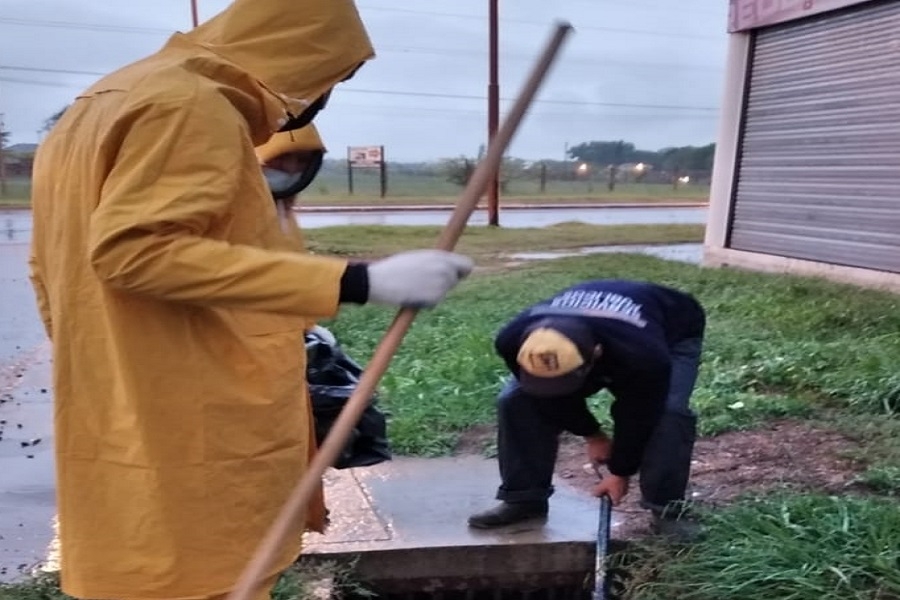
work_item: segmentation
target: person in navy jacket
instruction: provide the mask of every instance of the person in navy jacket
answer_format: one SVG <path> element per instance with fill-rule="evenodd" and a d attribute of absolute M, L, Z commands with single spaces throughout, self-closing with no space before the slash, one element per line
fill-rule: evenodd
<path fill-rule="evenodd" d="M 696 432 L 696 416 L 689 404 L 699 369 L 705 325 L 705 311 L 696 299 L 684 292 L 648 282 L 603 279 L 580 282 L 520 312 L 496 336 L 495 347 L 512 374 L 498 397 L 498 446 L 501 483 L 497 495 L 500 505 L 469 517 L 469 526 L 483 528 L 502 526 L 547 515 L 560 433 L 566 431 L 585 438 L 588 457 L 594 464 L 605 464 L 609 472 L 593 490 L 596 496 L 608 495 L 615 506 L 628 492 L 630 478 L 640 471 L 641 505 L 651 511 L 658 531 L 677 521 L 685 496 Z M 604 388 L 611 393 L 612 436 L 607 436 L 587 406 L 586 399 Z"/>

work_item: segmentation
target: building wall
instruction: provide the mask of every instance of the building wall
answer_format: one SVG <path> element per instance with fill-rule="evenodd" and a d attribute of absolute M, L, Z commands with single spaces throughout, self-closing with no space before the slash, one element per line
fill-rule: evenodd
<path fill-rule="evenodd" d="M 747 31 L 760 27 L 782 23 L 867 2 L 872 0 L 729 0 L 729 32 Z"/>
<path fill-rule="evenodd" d="M 762 253 L 736 250 L 728 247 L 736 192 L 737 168 L 740 162 L 742 121 L 745 107 L 753 46 L 753 28 L 738 29 L 750 23 L 771 23 L 778 15 L 771 11 L 772 6 L 794 4 L 797 9 L 797 3 L 787 2 L 779 3 L 775 0 L 732 0 L 732 29 L 736 30 L 729 38 L 724 89 L 714 168 L 711 186 L 709 216 L 705 242 L 704 263 L 710 266 L 729 266 L 774 272 L 782 272 L 824 277 L 855 284 L 900 292 L 900 273 L 845 266 Z M 833 9 L 866 2 L 837 0 L 831 2 L 799 3 L 822 8 L 829 3 Z M 782 11 L 779 18 L 784 22 L 807 15 L 795 9 L 793 13 Z M 758 7 L 764 4 L 771 10 L 768 14 L 747 12 L 751 4 Z M 738 22 L 733 19 L 741 4 L 745 7 L 744 21 Z M 898 214 L 900 214 L 900 186 L 898 186 Z"/>

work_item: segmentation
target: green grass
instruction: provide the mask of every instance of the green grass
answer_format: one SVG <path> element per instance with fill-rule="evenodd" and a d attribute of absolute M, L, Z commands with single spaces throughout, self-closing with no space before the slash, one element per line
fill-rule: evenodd
<path fill-rule="evenodd" d="M 11 178 L 6 181 L 3 189 L 0 189 L 0 207 L 5 208 L 13 208 L 26 207 L 30 205 L 30 180 L 23 178 Z"/>
<path fill-rule="evenodd" d="M 339 597 L 350 595 L 357 598 L 363 598 L 371 595 L 366 588 L 354 579 L 353 570 L 355 565 L 351 562 L 339 564 L 331 561 L 317 561 L 319 562 L 298 564 L 282 573 L 272 591 L 272 600 L 311 600 L 318 597 L 315 593 L 324 580 L 330 582 L 332 591 Z M 75 600 L 60 590 L 59 573 L 43 573 L 12 583 L 0 583 L 0 600 Z"/>
<path fill-rule="evenodd" d="M 607 255 L 549 261 L 508 272 L 480 274 L 465 282 L 437 309 L 420 314 L 381 383 L 383 407 L 390 413 L 390 437 L 398 453 L 434 456 L 449 452 L 461 432 L 469 426 L 494 422 L 494 398 L 506 373 L 492 349 L 492 338 L 504 322 L 524 306 L 576 281 L 594 277 L 624 277 L 649 280 L 679 287 L 695 294 L 708 309 L 709 319 L 704 362 L 694 399 L 704 434 L 751 428 L 772 417 L 801 416 L 837 408 L 853 414 L 895 415 L 900 377 L 900 298 L 894 295 L 816 280 L 737 271 L 707 269 L 635 255 Z M 337 320 L 327 323 L 350 354 L 364 364 L 394 314 L 379 307 L 347 307 Z M 592 403 L 599 417 L 606 420 L 608 397 L 601 395 Z"/>
<path fill-rule="evenodd" d="M 63 593 L 59 587 L 59 577 L 57 573 L 49 573 L 27 578 L 19 582 L 9 583 L 0 583 L 0 600 L 71 600 L 71 597 Z"/>
<path fill-rule="evenodd" d="M 387 196 L 383 199 L 379 197 L 380 189 L 377 172 L 356 170 L 354 174 L 354 194 L 349 194 L 346 173 L 323 172 L 302 195 L 301 204 L 312 206 L 330 205 L 411 204 L 453 204 L 462 190 L 461 186 L 449 182 L 441 177 L 389 172 Z M 501 202 L 513 203 L 570 202 L 576 203 L 619 202 L 664 202 L 668 201 L 695 202 L 704 202 L 708 201 L 709 185 L 683 185 L 674 190 L 670 184 L 652 184 L 620 183 L 612 193 L 608 191 L 605 182 L 565 181 L 549 181 L 543 193 L 537 180 L 513 180 L 501 194 Z"/>
<path fill-rule="evenodd" d="M 709 321 L 704 363 L 694 400 L 704 434 L 752 428 L 776 417 L 808 417 L 826 422 L 856 440 L 861 465 L 854 494 L 839 498 L 810 495 L 773 494 L 763 498 L 745 498 L 721 512 L 701 512 L 708 536 L 695 546 L 683 547 L 656 540 L 641 543 L 617 559 L 630 573 L 624 600 L 727 600 L 773 598 L 793 600 L 900 599 L 900 468 L 900 425 L 898 399 L 900 387 L 900 296 L 812 279 L 698 267 L 641 256 L 605 255 L 544 262 L 514 270 L 473 276 L 434 311 L 421 312 L 381 384 L 381 403 L 389 414 L 389 434 L 398 454 L 440 455 L 452 451 L 460 432 L 473 425 L 494 423 L 494 399 L 506 371 L 490 345 L 496 330 L 521 307 L 577 280 L 595 277 L 626 277 L 666 283 L 694 293 L 707 306 Z M 385 330 L 393 312 L 370 307 L 347 309 L 330 326 L 352 356 L 364 361 Z M 596 414 L 608 424 L 608 396 L 600 394 L 591 402 Z"/>
<path fill-rule="evenodd" d="M 454 205 L 463 189 L 441 177 L 398 173 L 389 175 L 388 195 L 382 199 L 376 172 L 354 171 L 355 184 L 353 196 L 348 193 L 346 174 L 329 171 L 322 173 L 302 195 L 298 203 L 303 206 L 391 206 L 414 205 Z M 708 202 L 709 187 L 705 185 L 684 185 L 675 190 L 668 184 L 641 184 L 629 183 L 619 184 L 613 192 L 609 192 L 601 181 L 589 186 L 585 182 L 571 181 L 550 181 L 542 194 L 537 181 L 512 181 L 507 192 L 500 195 L 501 211 L 504 204 L 619 203 Z M 22 178 L 8 180 L 6 194 L 0 194 L 0 206 L 29 206 L 30 180 Z"/>
<path fill-rule="evenodd" d="M 380 385 L 381 407 L 389 413 L 389 433 L 396 453 L 432 456 L 449 453 L 465 428 L 494 423 L 494 398 L 506 373 L 492 349 L 493 334 L 519 309 L 575 281 L 595 277 L 622 277 L 650 280 L 682 288 L 696 295 L 707 308 L 709 320 L 704 363 L 694 398 L 703 434 L 751 428 L 777 416 L 807 417 L 828 423 L 857 441 L 856 459 L 864 465 L 855 484 L 841 497 L 783 492 L 744 498 L 718 512 L 700 511 L 707 535 L 692 546 L 670 545 L 658 540 L 642 542 L 617 558 L 630 571 L 625 600 L 736 600 L 770 598 L 789 600 L 900 600 L 900 369 L 900 296 L 813 279 L 700 267 L 635 255 L 598 255 L 535 263 L 509 270 L 487 270 L 468 279 L 438 308 L 420 313 Z M 461 245 L 484 262 L 510 249 L 546 249 L 596 238 L 615 243 L 675 235 L 669 228 L 598 228 L 565 225 L 552 232 L 488 230 L 468 232 Z M 438 228 L 366 228 L 317 229 L 310 237 L 318 249 L 342 249 L 353 256 L 376 255 L 433 243 Z M 351 356 L 364 365 L 395 313 L 380 307 L 346 307 L 329 326 Z M 64 600 L 52 576 L 0 587 L 0 600 Z M 307 597 L 313 577 L 302 569 L 285 574 L 275 592 L 275 600 Z M 591 404 L 606 423 L 608 396 L 600 395 Z M 697 237 L 698 231 L 687 229 L 677 234 Z"/>
<path fill-rule="evenodd" d="M 849 457 L 865 465 L 865 470 L 857 476 L 857 482 L 877 493 L 900 498 L 900 423 L 900 419 L 895 415 L 891 418 L 873 418 L 868 415 L 857 415 L 837 412 L 830 417 L 843 434 L 857 443 L 856 450 L 851 453 Z"/>
<path fill-rule="evenodd" d="M 619 558 L 620 563 L 627 563 L 631 575 L 624 598 L 631 600 L 736 600 L 763 599 L 798 600 L 888 600 L 900 598 L 900 511 L 897 502 L 879 498 L 775 495 L 767 498 L 749 499 L 719 512 L 705 516 L 706 536 L 699 542 L 676 551 L 649 543 Z"/>

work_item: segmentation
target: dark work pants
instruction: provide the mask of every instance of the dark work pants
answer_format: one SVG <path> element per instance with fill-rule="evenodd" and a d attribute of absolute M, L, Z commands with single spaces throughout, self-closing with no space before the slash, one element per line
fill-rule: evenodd
<path fill-rule="evenodd" d="M 696 433 L 696 416 L 689 404 L 699 369 L 703 338 L 691 338 L 677 343 L 670 349 L 672 361 L 670 388 L 663 415 L 647 446 L 640 470 L 641 505 L 658 513 L 671 503 L 684 499 L 690 471 L 691 460 Z M 549 421 L 539 409 L 538 402 L 523 392 L 514 378 L 510 378 L 498 397 L 498 447 L 501 482 L 496 498 L 508 502 L 544 501 L 553 494 L 552 478 L 557 456 L 560 429 Z"/>

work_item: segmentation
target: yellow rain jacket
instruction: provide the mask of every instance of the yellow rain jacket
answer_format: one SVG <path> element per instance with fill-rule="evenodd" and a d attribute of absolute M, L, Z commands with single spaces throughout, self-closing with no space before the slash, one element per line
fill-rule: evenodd
<path fill-rule="evenodd" d="M 344 260 L 300 254 L 296 239 L 282 231 L 254 151 L 284 123 L 374 55 L 369 40 L 351 0 L 236 0 L 226 11 L 187 34 L 175 34 L 158 53 L 110 75 L 79 96 L 38 150 L 34 174 L 31 274 L 42 318 L 53 343 L 59 527 L 63 591 L 75 597 L 98 599 L 200 598 L 229 591 L 306 467 L 314 446 L 311 412 L 304 378 L 303 326 L 312 320 L 335 315 Z M 298 521 L 270 574 L 281 571 L 297 557 L 306 523 Z M 308 520 L 321 526 L 320 504 Z"/>

